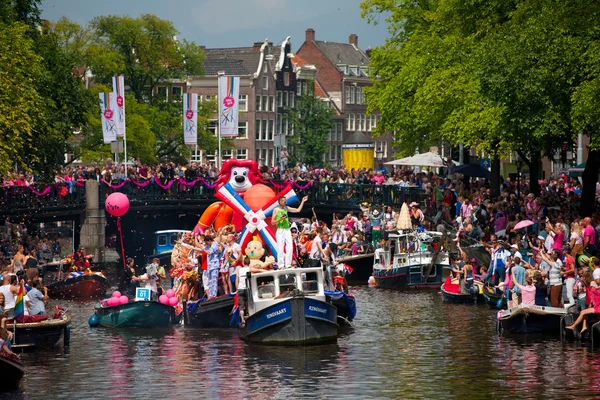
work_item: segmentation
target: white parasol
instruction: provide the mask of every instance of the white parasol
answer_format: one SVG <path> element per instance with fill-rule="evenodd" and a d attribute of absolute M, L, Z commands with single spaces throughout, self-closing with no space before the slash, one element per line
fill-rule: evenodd
<path fill-rule="evenodd" d="M 433 167 L 444 167 L 446 166 L 445 162 L 439 154 L 432 152 L 425 153 L 417 154 L 416 155 L 392 161 L 385 163 L 387 165 L 403 165 L 410 166 Z M 457 163 L 453 161 L 456 166 Z"/>

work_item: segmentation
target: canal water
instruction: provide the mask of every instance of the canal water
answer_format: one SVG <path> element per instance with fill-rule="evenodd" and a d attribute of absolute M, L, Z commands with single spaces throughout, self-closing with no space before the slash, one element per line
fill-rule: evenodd
<path fill-rule="evenodd" d="M 272 347 L 244 344 L 233 331 L 204 331 L 183 327 L 154 331 L 115 331 L 87 326 L 94 303 L 59 302 L 70 309 L 73 318 L 70 348 L 63 349 L 62 345 L 50 351 L 21 355 L 28 371 L 19 391 L 0 396 L 11 399 L 212 399 L 287 399 L 308 398 L 313 399 L 420 398 L 435 399 L 500 398 L 536 398 L 595 397 L 600 393 L 600 351 L 593 352 L 585 345 L 570 343 L 561 344 L 559 339 L 534 337 L 522 338 L 498 337 L 495 330 L 495 312 L 482 305 L 446 305 L 437 291 L 401 292 L 360 286 L 351 288 L 358 300 L 358 313 L 353 331 L 341 336 L 336 344 L 302 348 Z"/>

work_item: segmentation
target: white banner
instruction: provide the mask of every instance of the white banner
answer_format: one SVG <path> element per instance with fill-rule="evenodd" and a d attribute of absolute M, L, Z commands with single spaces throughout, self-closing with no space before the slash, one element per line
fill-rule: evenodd
<path fill-rule="evenodd" d="M 218 90 L 219 112 L 219 127 L 221 136 L 238 136 L 238 123 L 239 101 L 239 91 L 240 77 L 222 76 L 218 77 Z"/>
<path fill-rule="evenodd" d="M 115 110 L 117 107 L 115 93 L 105 92 L 103 93 L 99 93 L 101 113 L 101 120 L 104 143 L 107 144 L 116 140 L 117 132 L 116 114 Z"/>
<path fill-rule="evenodd" d="M 184 140 L 185 144 L 197 145 L 197 123 L 198 101 L 198 95 L 195 93 L 187 93 L 183 95 L 183 112 L 184 134 Z"/>
<path fill-rule="evenodd" d="M 126 133 L 125 122 L 125 101 L 124 80 L 124 76 L 120 74 L 120 76 L 112 78 L 113 82 L 113 91 L 115 96 L 116 102 L 116 107 L 115 111 L 116 115 L 115 119 L 117 126 L 117 136 L 124 137 Z"/>

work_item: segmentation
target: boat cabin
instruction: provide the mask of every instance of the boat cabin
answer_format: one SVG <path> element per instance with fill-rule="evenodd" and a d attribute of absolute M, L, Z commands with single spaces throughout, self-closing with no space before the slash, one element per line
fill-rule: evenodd
<path fill-rule="evenodd" d="M 158 254 L 170 251 L 172 251 L 176 243 L 181 237 L 184 234 L 191 231 L 185 230 L 162 230 L 155 232 L 155 254 Z"/>
<path fill-rule="evenodd" d="M 325 301 L 323 269 L 319 267 L 313 268 L 294 268 L 270 271 L 252 274 L 249 280 L 249 301 L 248 307 L 250 315 L 279 302 L 291 297 L 294 293 L 303 295 L 310 298 Z"/>

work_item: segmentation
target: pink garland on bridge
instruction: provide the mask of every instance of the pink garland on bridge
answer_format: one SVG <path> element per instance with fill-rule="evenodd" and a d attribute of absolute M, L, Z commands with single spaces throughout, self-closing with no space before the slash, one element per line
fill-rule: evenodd
<path fill-rule="evenodd" d="M 174 179 L 165 184 L 162 184 L 157 176 L 154 176 L 153 178 L 144 182 L 140 182 L 129 178 L 118 184 L 111 184 L 103 179 L 100 180 L 102 182 L 112 189 L 116 190 L 120 189 L 130 182 L 139 187 L 147 187 L 152 181 L 164 190 L 169 190 L 175 182 L 185 187 L 194 187 L 199 183 L 209 189 L 215 189 L 218 184 L 216 183 L 211 184 L 205 179 L 201 177 L 188 182 L 183 179 Z M 290 185 L 296 189 L 305 190 L 313 184 L 313 181 L 308 181 L 304 186 L 290 180 L 286 181 L 281 185 L 271 180 L 268 182 L 277 189 L 283 189 Z M 84 186 L 83 184 L 79 185 L 77 181 L 77 186 Z"/>
<path fill-rule="evenodd" d="M 51 192 L 51 186 L 49 185 L 45 187 L 45 189 L 41 192 L 39 192 L 31 186 L 28 186 L 28 187 L 33 193 L 39 197 L 41 197 L 47 195 Z"/>

